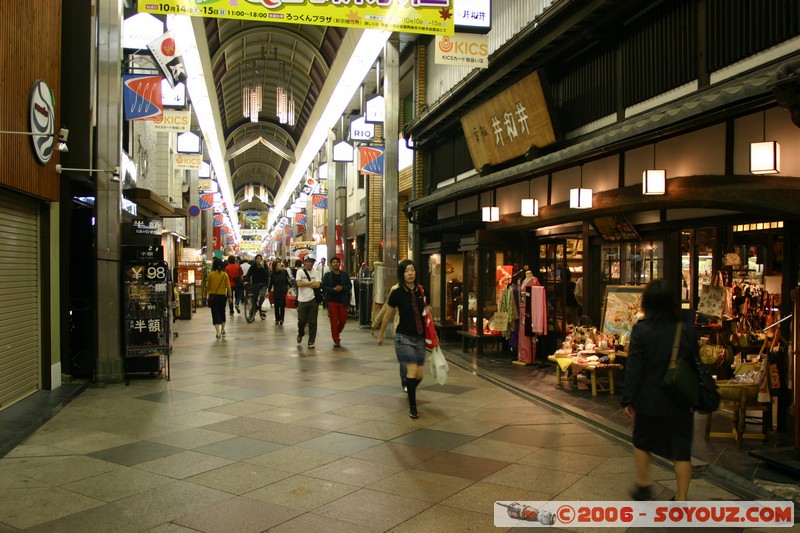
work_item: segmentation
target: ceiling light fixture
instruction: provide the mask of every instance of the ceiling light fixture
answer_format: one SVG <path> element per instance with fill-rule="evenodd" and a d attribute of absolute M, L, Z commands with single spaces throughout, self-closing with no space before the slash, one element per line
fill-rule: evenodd
<path fill-rule="evenodd" d="M 766 110 L 763 111 L 763 119 L 762 142 L 754 142 L 750 144 L 750 173 L 755 175 L 768 174 L 776 174 L 780 173 L 780 144 L 776 141 L 766 141 Z"/>
<path fill-rule="evenodd" d="M 654 142 L 653 147 L 653 169 L 648 169 L 643 172 L 643 179 L 642 183 L 644 195 L 664 195 L 666 192 L 666 169 L 656 169 L 656 146 Z"/>
<path fill-rule="evenodd" d="M 492 189 L 492 198 L 491 205 L 482 207 L 482 222 L 499 222 L 499 207 L 495 206 L 496 200 L 496 191 Z"/>
<path fill-rule="evenodd" d="M 526 217 L 535 217 L 539 215 L 539 204 L 538 200 L 533 198 L 531 194 L 531 182 L 529 179 L 528 183 L 529 187 L 529 193 L 528 197 L 521 200 L 521 216 Z"/>
<path fill-rule="evenodd" d="M 258 64 L 259 59 L 252 60 L 252 85 L 244 84 L 242 88 L 242 114 L 244 118 L 250 118 L 251 122 L 255 123 L 259 121 L 259 114 L 262 109 L 263 83 L 263 76 L 259 75 Z M 263 46 L 261 56 L 263 57 Z"/>
<path fill-rule="evenodd" d="M 293 98 L 293 91 L 291 87 L 291 72 L 287 74 L 284 62 L 279 60 L 279 78 L 276 88 L 276 114 L 281 124 L 287 124 L 294 127 L 295 121 L 295 102 Z M 277 58 L 277 47 L 274 50 L 274 57 Z"/>
<path fill-rule="evenodd" d="M 574 188 L 570 190 L 570 208 L 577 209 L 588 209 L 592 208 L 592 189 L 588 188 L 583 188 L 582 178 L 583 176 L 583 166 L 581 163 L 580 168 L 580 185 L 578 189 Z"/>

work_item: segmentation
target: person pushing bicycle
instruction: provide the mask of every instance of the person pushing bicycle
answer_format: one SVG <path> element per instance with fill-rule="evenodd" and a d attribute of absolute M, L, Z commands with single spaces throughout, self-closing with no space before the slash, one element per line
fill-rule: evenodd
<path fill-rule="evenodd" d="M 256 295 L 256 307 L 259 311 L 261 319 L 265 320 L 266 316 L 265 312 L 260 309 L 266 295 L 270 279 L 270 274 L 269 269 L 264 261 L 262 255 L 257 254 L 250 268 L 243 278 L 246 285 L 250 284 L 249 290 L 253 291 Z"/>

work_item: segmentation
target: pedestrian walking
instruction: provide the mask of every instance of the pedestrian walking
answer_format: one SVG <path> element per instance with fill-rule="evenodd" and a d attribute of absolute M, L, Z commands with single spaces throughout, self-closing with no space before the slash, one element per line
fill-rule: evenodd
<path fill-rule="evenodd" d="M 673 460 L 676 483 L 675 501 L 686 501 L 692 473 L 691 456 L 694 417 L 692 410 L 681 406 L 672 398 L 662 384 L 670 362 L 674 343 L 679 341 L 678 359 L 687 358 L 695 371 L 699 359 L 697 339 L 693 328 L 689 326 L 676 331 L 679 325 L 678 306 L 673 290 L 665 280 L 654 280 L 647 285 L 642 297 L 642 308 L 646 317 L 633 326 L 626 367 L 625 386 L 621 402 L 626 416 L 634 419 L 633 437 L 636 484 L 630 495 L 634 500 L 651 500 L 653 496 L 650 469 L 651 455 L 655 454 Z"/>
<path fill-rule="evenodd" d="M 317 323 L 319 306 L 316 290 L 319 290 L 321 282 L 318 276 L 318 272 L 313 268 L 315 261 L 315 257 L 309 253 L 303 258 L 302 266 L 297 272 L 295 280 L 298 289 L 297 300 L 298 328 L 297 343 L 301 344 L 303 340 L 306 325 L 308 325 L 308 347 L 314 349 L 317 330 Z"/>
<path fill-rule="evenodd" d="M 244 273 L 238 260 L 234 255 L 230 255 L 228 259 L 228 263 L 225 267 L 225 271 L 228 275 L 230 281 L 233 294 L 233 298 L 229 299 L 228 303 L 229 309 L 229 314 L 233 317 L 234 305 L 237 313 L 240 313 L 240 304 L 243 297 L 243 279 Z"/>
<path fill-rule="evenodd" d="M 347 321 L 348 315 L 348 308 L 350 304 L 350 296 L 352 289 L 352 282 L 348 274 L 341 270 L 341 261 L 339 257 L 335 256 L 330 259 L 330 271 L 325 273 L 322 278 L 321 286 L 325 296 L 330 322 L 332 338 L 334 342 L 334 347 L 340 347 L 341 343 L 341 334 Z"/>
<path fill-rule="evenodd" d="M 256 296 L 256 305 L 260 315 L 261 320 L 265 320 L 267 314 L 260 309 L 266 295 L 270 279 L 270 274 L 269 269 L 266 265 L 261 254 L 258 254 L 251 265 L 244 277 L 245 283 L 252 283 L 251 290 L 255 292 Z"/>
<path fill-rule="evenodd" d="M 383 305 L 373 320 L 371 326 L 371 330 L 375 331 L 380 328 L 383 318 L 388 309 L 387 305 Z M 402 361 L 399 361 L 399 372 L 402 388 L 404 392 L 407 392 L 407 369 Z M 389 289 L 389 297 L 393 291 L 397 289 L 401 286 L 396 284 Z"/>
<path fill-rule="evenodd" d="M 207 276 L 206 285 L 207 292 L 206 297 L 211 310 L 212 320 L 216 333 L 216 339 L 226 335 L 225 326 L 226 321 L 225 310 L 227 299 L 232 295 L 229 277 L 224 270 L 224 262 L 220 259 L 215 257 L 212 262 L 212 269 Z"/>
<path fill-rule="evenodd" d="M 416 268 L 413 261 L 407 259 L 400 262 L 398 266 L 398 272 L 399 288 L 391 292 L 385 305 L 387 309 L 382 321 L 377 338 L 378 345 L 383 345 L 385 329 L 398 311 L 400 319 L 395 331 L 394 342 L 397 360 L 406 366 L 407 373 L 406 378 L 410 418 L 417 419 L 416 391 L 419 384 L 422 380 L 425 356 L 424 320 L 422 314 L 426 304 L 422 287 L 417 281 Z"/>
<path fill-rule="evenodd" d="M 286 297 L 292 282 L 287 271 L 284 263 L 279 260 L 274 262 L 273 269 L 268 288 L 268 292 L 272 291 L 272 296 L 275 319 L 276 326 L 283 326 L 285 314 L 286 302 Z"/>

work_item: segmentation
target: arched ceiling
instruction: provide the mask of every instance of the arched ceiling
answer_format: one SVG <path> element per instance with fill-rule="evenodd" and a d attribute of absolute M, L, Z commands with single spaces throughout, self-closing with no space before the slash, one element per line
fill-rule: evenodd
<path fill-rule="evenodd" d="M 347 30 L 342 28 L 319 26 L 278 24 L 211 18 L 204 21 L 210 57 L 211 68 L 228 156 L 228 163 L 235 197 L 240 200 L 247 184 L 264 185 L 274 199 L 291 160 L 286 153 L 293 154 L 304 129 L 309 126 L 309 118 Z M 276 114 L 275 93 L 280 74 L 281 61 L 289 80 L 295 103 L 295 125 L 281 124 Z M 252 82 L 255 75 L 263 82 L 262 108 L 257 124 L 242 116 L 242 86 Z"/>

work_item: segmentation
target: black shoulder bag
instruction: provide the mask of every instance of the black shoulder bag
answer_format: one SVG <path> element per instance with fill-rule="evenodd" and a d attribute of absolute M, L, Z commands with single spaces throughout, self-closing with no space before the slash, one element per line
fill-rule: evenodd
<path fill-rule="evenodd" d="M 670 362 L 662 382 L 664 388 L 670 396 L 683 408 L 688 409 L 696 406 L 699 398 L 699 388 L 698 378 L 690 364 L 686 358 L 677 359 L 681 337 L 682 323 L 679 322 L 676 329 Z"/>
<path fill-rule="evenodd" d="M 321 304 L 323 301 L 323 294 L 321 289 L 319 288 L 314 288 L 313 290 L 315 295 L 315 299 L 318 304 Z M 304 273 L 310 283 L 312 280 L 306 268 L 304 267 L 303 269 Z"/>

